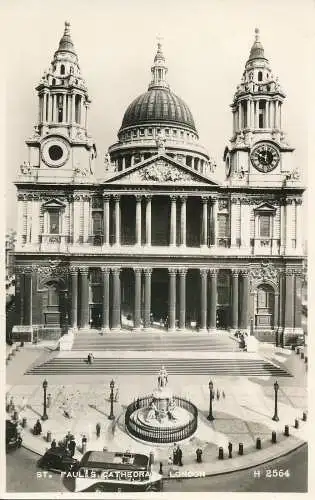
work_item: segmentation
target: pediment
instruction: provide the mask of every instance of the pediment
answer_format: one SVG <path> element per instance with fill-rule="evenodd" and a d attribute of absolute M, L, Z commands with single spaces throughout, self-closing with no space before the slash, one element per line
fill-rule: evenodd
<path fill-rule="evenodd" d="M 65 204 L 59 200 L 55 198 L 55 199 L 50 200 L 44 203 L 43 206 L 44 209 L 61 209 L 65 207 Z"/>
<path fill-rule="evenodd" d="M 262 203 L 257 207 L 256 207 L 254 211 L 257 212 L 262 212 L 274 214 L 276 210 L 276 208 L 271 204 L 267 202 L 263 203 Z"/>
<path fill-rule="evenodd" d="M 114 175 L 107 179 L 104 183 L 119 184 L 133 184 L 137 185 L 141 184 L 150 185 L 154 184 L 165 185 L 172 185 L 176 184 L 181 185 L 202 185 L 206 186 L 211 185 L 217 185 L 217 183 L 213 180 L 169 157 L 165 154 L 159 154 L 144 161 L 124 171 Z"/>

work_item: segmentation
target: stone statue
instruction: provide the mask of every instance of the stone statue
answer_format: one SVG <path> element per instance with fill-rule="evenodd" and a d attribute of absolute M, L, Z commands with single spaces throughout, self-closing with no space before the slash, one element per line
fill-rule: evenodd
<path fill-rule="evenodd" d="M 166 141 L 164 137 L 160 135 L 159 135 L 156 140 L 157 147 L 158 149 L 158 153 L 164 153 L 165 151 L 165 141 Z"/>
<path fill-rule="evenodd" d="M 168 374 L 164 366 L 163 365 L 160 371 L 159 370 L 158 379 L 158 387 L 161 388 L 165 388 L 168 382 Z"/>

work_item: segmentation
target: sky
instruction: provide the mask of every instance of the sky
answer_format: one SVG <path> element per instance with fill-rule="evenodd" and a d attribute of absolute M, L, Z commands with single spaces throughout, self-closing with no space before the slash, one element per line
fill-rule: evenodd
<path fill-rule="evenodd" d="M 82 74 L 87 84 L 92 102 L 89 113 L 88 129 L 95 140 L 101 161 L 110 145 L 115 142 L 124 112 L 131 101 L 146 90 L 151 78 L 150 70 L 156 50 L 157 37 L 162 37 L 163 50 L 169 70 L 168 79 L 171 89 L 185 101 L 191 109 L 202 143 L 218 164 L 218 178 L 224 170 L 222 156 L 232 132 L 232 116 L 230 107 L 236 87 L 239 83 L 254 39 L 254 30 L 258 26 L 266 55 L 287 96 L 283 109 L 284 129 L 292 146 L 296 148 L 294 164 L 301 169 L 305 184 L 307 180 L 309 117 L 310 61 L 313 32 L 311 24 L 314 14 L 312 2 L 307 0 L 161 0 L 157 1 L 145 0 L 55 0 L 50 2 L 43 0 L 8 0 L 1 3 L 2 32 L 5 42 L 6 64 L 5 79 L 6 89 L 5 110 L 5 149 L 6 177 L 5 181 L 6 223 L 8 228 L 16 228 L 16 210 L 14 181 L 20 165 L 28 158 L 25 141 L 31 134 L 37 118 L 37 97 L 35 88 L 44 72 L 48 68 L 63 32 L 65 19 L 71 23 L 71 34 L 79 59 Z M 96 173 L 101 174 L 103 167 L 102 160 Z"/>

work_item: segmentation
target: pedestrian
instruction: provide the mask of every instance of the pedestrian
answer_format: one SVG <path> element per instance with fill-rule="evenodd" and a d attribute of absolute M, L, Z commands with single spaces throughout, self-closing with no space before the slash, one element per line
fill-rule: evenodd
<path fill-rule="evenodd" d="M 101 427 L 99 423 L 97 423 L 96 426 L 96 434 L 99 439 L 100 435 Z"/>
<path fill-rule="evenodd" d="M 71 457 L 73 457 L 75 453 L 76 445 L 76 443 L 73 437 L 72 438 L 69 443 L 68 447 L 70 454 Z"/>
<path fill-rule="evenodd" d="M 220 392 L 218 388 L 216 394 L 217 400 L 221 399 L 220 398 Z"/>
<path fill-rule="evenodd" d="M 225 397 L 225 393 L 223 389 L 222 394 L 223 399 L 225 399 L 226 395 Z"/>
<path fill-rule="evenodd" d="M 91 359 L 90 352 L 87 357 L 87 363 L 90 364 L 91 364 Z"/>
<path fill-rule="evenodd" d="M 228 448 L 229 458 L 232 458 L 232 444 L 230 441 L 228 444 Z"/>
<path fill-rule="evenodd" d="M 93 353 L 90 353 L 90 363 L 91 365 L 94 361 L 94 357 Z"/>
<path fill-rule="evenodd" d="M 56 440 L 57 439 L 53 439 L 51 443 L 51 448 L 54 449 L 57 447 Z"/>
<path fill-rule="evenodd" d="M 170 455 L 168 459 L 168 465 L 172 465 L 173 463 L 173 459 L 171 455 Z"/>
<path fill-rule="evenodd" d="M 33 430 L 33 434 L 36 435 L 40 435 L 42 431 L 42 427 L 39 419 L 38 419 L 34 426 Z"/>
<path fill-rule="evenodd" d="M 178 464 L 179 466 L 183 466 L 182 459 L 182 451 L 180 447 L 178 445 L 177 450 L 177 456 Z"/>
<path fill-rule="evenodd" d="M 201 463 L 202 461 L 202 449 L 198 448 L 196 450 L 196 457 L 197 463 Z"/>
<path fill-rule="evenodd" d="M 177 447 L 176 443 L 174 443 L 173 450 L 173 465 L 178 465 L 178 458 L 177 451 Z"/>

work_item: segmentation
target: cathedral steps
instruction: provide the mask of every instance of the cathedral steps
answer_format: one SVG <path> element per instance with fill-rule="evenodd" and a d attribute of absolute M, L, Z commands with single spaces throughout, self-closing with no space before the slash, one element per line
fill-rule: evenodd
<path fill-rule="evenodd" d="M 120 333 L 106 333 L 102 334 L 96 331 L 79 331 L 76 335 L 73 343 L 72 350 L 85 351 L 97 351 L 101 350 L 106 351 L 202 351 L 218 351 L 222 352 L 229 351 L 239 351 L 238 343 L 236 339 L 232 338 L 226 333 L 208 333 L 204 334 L 200 333 L 169 333 L 165 332 L 161 333 L 146 333 L 140 332 Z"/>
<path fill-rule="evenodd" d="M 33 367 L 26 371 L 26 375 L 90 375 L 95 374 L 112 375 L 155 375 L 163 364 L 166 368 L 169 375 L 189 375 L 224 376 L 260 376 L 287 377 L 291 376 L 288 372 L 268 361 L 263 359 L 234 359 L 226 358 L 218 359 L 193 358 L 189 359 L 177 358 L 130 358 L 96 357 L 91 365 L 87 363 L 86 358 L 56 356 L 41 364 Z"/>

